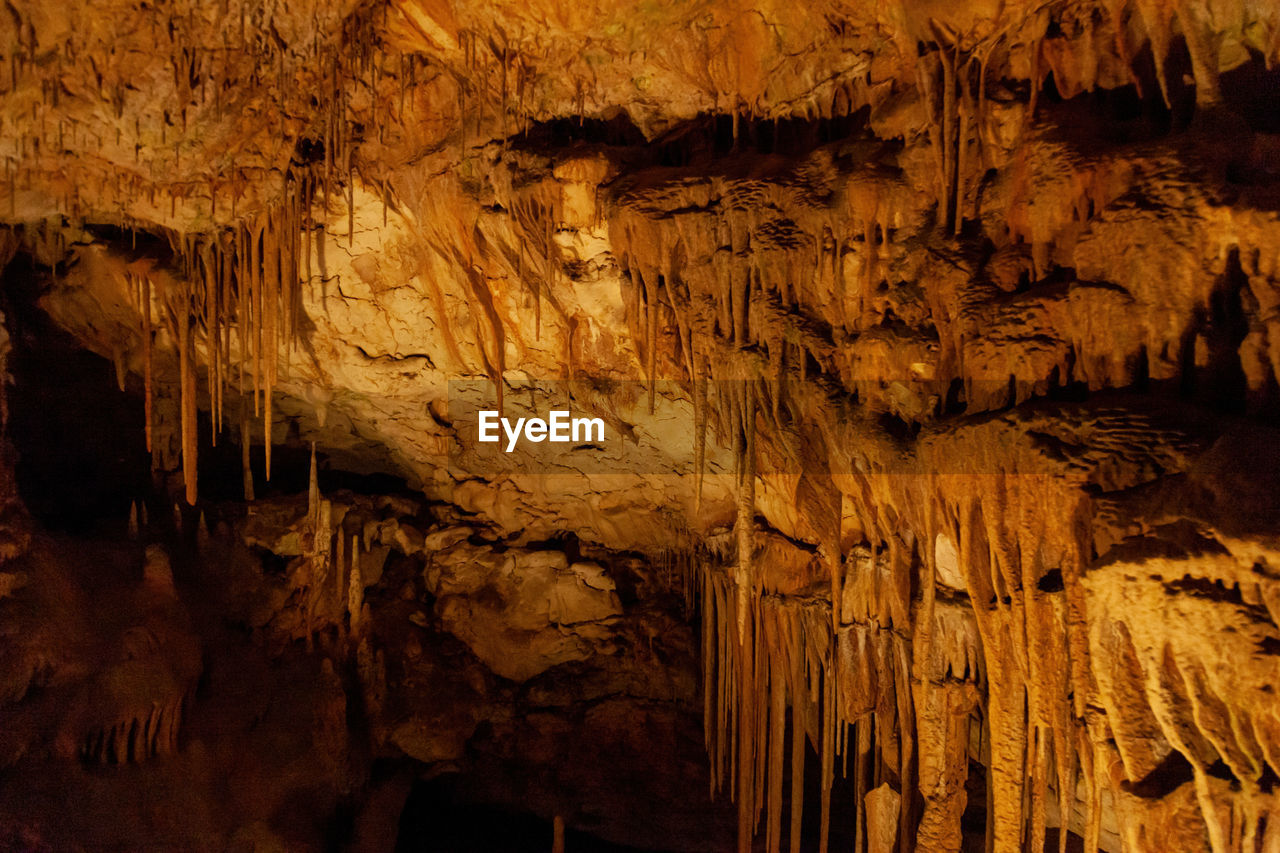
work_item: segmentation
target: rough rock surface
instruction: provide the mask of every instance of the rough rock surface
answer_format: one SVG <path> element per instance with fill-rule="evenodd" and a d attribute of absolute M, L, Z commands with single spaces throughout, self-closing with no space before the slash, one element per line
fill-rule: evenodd
<path fill-rule="evenodd" d="M 859 850 L 960 851 L 977 820 L 992 851 L 1039 850 L 1079 837 L 1087 851 L 1278 850 L 1280 470 L 1273 419 L 1280 410 L 1280 7 L 1268 0 L 1063 0 L 1045 3 L 560 2 L 533 0 L 145 4 L 11 0 L 0 18 L 0 261 L 20 254 L 38 267 L 39 307 L 83 347 L 113 362 L 121 389 L 139 398 L 164 516 L 177 498 L 186 537 L 237 555 L 222 607 L 274 654 L 330 659 L 328 676 L 297 663 L 320 697 L 345 691 L 370 735 L 359 749 L 475 768 L 526 753 L 552 762 L 575 722 L 612 744 L 623 719 L 674 719 L 697 702 L 687 666 L 698 656 L 712 791 L 734 797 L 739 849 L 822 849 L 847 828 Z M 23 514 L 6 444 L 0 450 L 0 618 L 26 649 L 0 700 L 44 722 L 27 689 L 33 672 L 77 673 L 120 707 L 72 730 L 118 760 L 150 695 L 115 663 L 84 664 L 60 628 L 91 585 L 59 574 Z M 567 449 L 527 444 L 509 454 L 476 441 L 475 410 L 485 405 L 515 417 L 567 406 L 605 421 L 611 439 Z M 293 498 L 270 492 L 312 441 L 328 471 L 398 477 L 422 504 L 292 481 Z M 520 723 L 521 704 L 547 684 L 585 706 Z M 700 612 L 699 638 L 667 650 L 678 590 Z M 199 669 L 126 651 L 127 665 L 172 670 L 168 698 Z M 145 588 L 127 609 L 143 624 L 179 618 Z M 584 828 L 610 822 L 567 807 L 568 794 L 529 801 Z M 346 705 L 331 700 L 315 724 L 346 744 Z M 335 791 L 362 777 L 359 756 L 330 774 Z M 211 539 L 198 514 L 218 508 L 229 529 Z M 243 447 L 243 473 L 208 447 Z M 596 783 L 565 766 L 564 791 Z M 18 762 L 30 743 L 18 737 L 0 762 Z M 265 810 L 247 832 L 280 833 Z M 626 841 L 621 819 L 601 832 Z"/>

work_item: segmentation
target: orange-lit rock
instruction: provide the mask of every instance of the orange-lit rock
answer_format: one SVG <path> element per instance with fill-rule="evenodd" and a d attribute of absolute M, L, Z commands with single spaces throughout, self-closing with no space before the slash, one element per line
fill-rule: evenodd
<path fill-rule="evenodd" d="M 1278 847 L 1280 608 L 1275 415 L 1280 412 L 1279 7 L 1262 0 L 1111 0 L 1070 4 L 701 0 L 695 3 L 405 0 L 267 5 L 227 0 L 154 5 L 12 1 L 0 20 L 0 265 L 6 269 L 0 366 L 15 379 L 0 398 L 0 710 L 1 845 L 75 847 L 99 815 L 122 803 L 115 846 L 322 845 L 324 816 L 345 814 L 363 839 L 410 784 L 391 773 L 468 780 L 470 797 L 518 804 L 564 830 L 681 849 L 724 849 L 727 814 L 681 788 L 694 779 L 737 811 L 738 849 L 988 850 L 1253 851 Z M 492 447 L 476 437 L 477 410 L 534 418 L 555 407 L 601 419 L 605 440 Z M 60 790 L 95 804 L 63 825 L 40 816 Z M 701 714 L 707 762 L 687 764 L 689 720 Z M 137 792 L 163 786 L 150 823 Z M 140 761 L 109 778 L 83 764 Z"/>

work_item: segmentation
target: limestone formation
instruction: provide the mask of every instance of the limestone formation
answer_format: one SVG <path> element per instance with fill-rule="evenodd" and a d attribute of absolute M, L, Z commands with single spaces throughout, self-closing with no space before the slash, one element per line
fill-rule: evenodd
<path fill-rule="evenodd" d="M 509 806 L 537 817 L 553 850 L 572 850 L 581 836 L 667 850 L 1057 851 L 1279 851 L 1280 491 L 1280 6 L 1270 0 L 1066 0 L 999 2 L 395 0 L 321 2 L 9 0 L 0 29 L 0 720 L 0 848 L 332 847 L 324 829 L 349 821 L 353 840 L 394 824 L 412 847 L 412 815 Z M 542 419 L 553 409 L 600 420 L 603 439 L 480 441 L 479 412 Z M 92 804 L 61 823 L 43 814 L 64 793 Z M 122 817 L 108 836 L 88 835 L 114 807 Z"/>

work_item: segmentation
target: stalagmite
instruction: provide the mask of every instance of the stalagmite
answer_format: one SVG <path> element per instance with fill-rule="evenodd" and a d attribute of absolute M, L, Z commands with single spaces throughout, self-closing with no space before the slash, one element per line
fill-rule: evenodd
<path fill-rule="evenodd" d="M 565 853 L 565 828 L 563 816 L 555 815 L 553 823 L 553 853 Z"/>

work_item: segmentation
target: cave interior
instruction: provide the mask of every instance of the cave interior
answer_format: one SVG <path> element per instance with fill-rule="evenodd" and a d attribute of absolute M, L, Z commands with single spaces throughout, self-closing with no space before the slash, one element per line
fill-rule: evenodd
<path fill-rule="evenodd" d="M 1280 5 L 1270 0 L 811 0 L 591 0 L 65 0 L 7 0 L 0 15 L 0 852 L 129 850 L 759 853 L 1280 853 Z M 557 439 L 550 412 L 583 419 Z M 520 425 L 485 434 L 486 412 Z"/>

